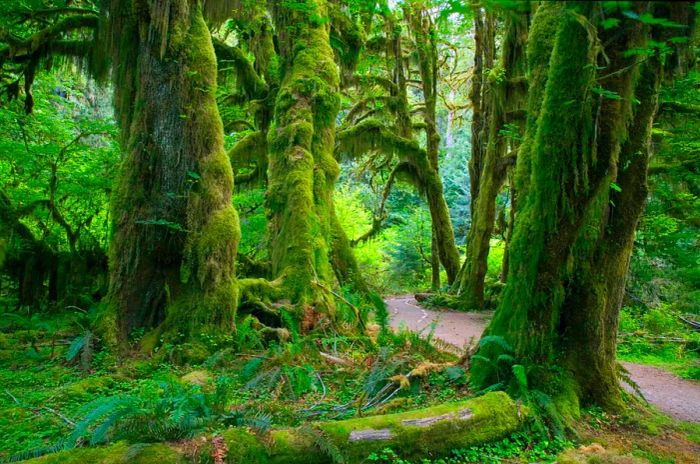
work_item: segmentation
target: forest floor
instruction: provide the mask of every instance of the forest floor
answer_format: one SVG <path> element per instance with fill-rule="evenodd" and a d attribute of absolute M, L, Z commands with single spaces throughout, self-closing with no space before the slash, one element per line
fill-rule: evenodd
<path fill-rule="evenodd" d="M 433 337 L 447 344 L 447 348 L 459 352 L 467 344 L 476 343 L 491 317 L 492 312 L 461 312 L 446 310 L 431 310 L 420 307 L 412 296 L 398 296 L 386 300 L 391 318 L 391 325 L 395 328 L 404 327 L 409 330 L 421 333 L 432 333 Z M 638 385 L 646 400 L 670 416 L 681 420 L 700 423 L 700 383 L 682 379 L 672 374 L 658 368 L 642 364 L 623 362 L 624 367 L 628 370 L 632 379 Z"/>

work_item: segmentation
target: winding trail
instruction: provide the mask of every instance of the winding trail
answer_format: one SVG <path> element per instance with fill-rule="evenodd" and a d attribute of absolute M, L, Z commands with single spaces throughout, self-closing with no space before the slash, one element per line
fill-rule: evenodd
<path fill-rule="evenodd" d="M 488 323 L 493 312 L 474 313 L 443 310 L 435 311 L 420 307 L 412 296 L 398 296 L 386 300 L 391 319 L 391 326 L 396 329 L 403 327 L 411 331 L 429 333 L 431 324 L 435 323 L 434 337 L 454 348 L 454 352 L 462 352 L 462 348 L 473 339 L 478 339 Z M 700 383 L 681 379 L 672 374 L 651 366 L 624 362 L 623 364 L 646 398 L 649 402 L 676 419 L 700 423 Z M 631 390 L 626 384 L 625 389 Z"/>

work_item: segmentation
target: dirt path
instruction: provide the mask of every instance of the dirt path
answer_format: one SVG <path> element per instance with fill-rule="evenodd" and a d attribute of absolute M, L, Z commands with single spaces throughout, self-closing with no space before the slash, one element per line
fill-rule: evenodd
<path fill-rule="evenodd" d="M 435 311 L 421 308 L 412 296 L 393 297 L 386 300 L 391 318 L 391 326 L 395 328 L 404 327 L 412 331 L 428 333 L 430 324 L 436 322 L 434 336 L 459 350 L 473 338 L 479 339 L 492 313 L 471 313 L 448 311 Z M 647 400 L 669 415 L 678 419 L 700 423 L 700 383 L 684 380 L 652 366 L 629 363 L 623 363 L 630 373 L 632 378 L 639 386 Z"/>

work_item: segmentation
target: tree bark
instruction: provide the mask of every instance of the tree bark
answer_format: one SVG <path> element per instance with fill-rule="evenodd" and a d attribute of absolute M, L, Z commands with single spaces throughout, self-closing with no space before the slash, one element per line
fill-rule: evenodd
<path fill-rule="evenodd" d="M 504 337 L 513 346 L 516 357 L 524 364 L 538 367 L 537 383 L 544 385 L 555 375 L 556 370 L 549 370 L 562 351 L 564 335 L 569 332 L 567 313 L 579 309 L 565 305 L 567 289 L 571 276 L 574 245 L 594 201 L 603 189 L 607 189 L 607 173 L 616 169 L 625 126 L 630 117 L 634 62 L 622 53 L 640 43 L 639 24 L 630 24 L 624 34 L 618 34 L 614 42 L 606 51 L 611 58 L 609 69 L 619 71 L 606 87 L 621 96 L 620 100 L 595 98 L 592 92 L 599 49 L 597 41 L 577 19 L 576 13 L 588 17 L 594 5 L 580 2 L 575 5 L 567 5 L 557 28 L 542 104 L 528 159 L 530 184 L 516 220 L 510 258 L 510 271 L 502 301 L 487 332 Z M 569 391 L 560 392 L 566 403 L 561 409 L 578 408 L 578 379 L 575 372 L 561 381 Z M 474 377 L 477 383 L 490 383 L 494 372 L 480 364 L 474 364 Z M 572 347 L 569 355 L 577 357 L 583 347 Z M 533 28 L 533 34 L 541 34 L 546 30 Z M 537 43 L 545 38 L 536 36 L 531 39 Z M 531 64 L 539 57 L 530 56 Z M 556 14 L 552 8 L 547 14 Z"/>
<path fill-rule="evenodd" d="M 564 312 L 562 316 L 564 351 L 569 357 L 565 361 L 578 381 L 580 399 L 587 403 L 595 402 L 612 410 L 622 408 L 616 357 L 618 320 L 634 241 L 634 234 L 648 194 L 647 173 L 651 149 L 651 129 L 657 107 L 660 76 L 659 60 L 653 59 L 643 66 L 635 97 L 639 102 L 629 129 L 629 134 L 620 151 L 619 166 L 623 167 L 612 180 L 619 186 L 620 192 L 605 188 L 595 203 L 587 225 L 579 237 L 575 252 L 577 263 L 563 307 L 577 309 Z"/>
<path fill-rule="evenodd" d="M 530 179 L 519 202 L 511 251 L 511 263 L 504 297 L 486 334 L 501 336 L 512 345 L 516 359 L 526 366 L 531 376 L 531 388 L 542 388 L 556 381 L 555 398 L 559 411 L 570 418 L 577 415 L 580 402 L 598 404 L 612 410 L 621 408 L 615 353 L 617 323 L 633 241 L 633 234 L 646 197 L 646 178 L 651 125 L 656 108 L 660 70 L 651 56 L 645 64 L 627 52 L 657 37 L 649 33 L 656 30 L 640 22 L 620 17 L 620 29 L 590 31 L 597 3 L 575 2 L 565 5 L 557 27 L 542 103 L 536 125 L 529 122 L 526 137 L 527 157 L 519 160 L 521 180 Z M 472 370 L 475 384 L 487 385 L 494 380 L 494 370 L 482 363 L 475 363 Z M 542 52 L 548 50 L 544 30 L 533 26 L 531 39 Z M 541 75 L 536 66 L 545 62 L 532 53 L 530 57 L 531 75 Z M 652 2 L 635 2 L 632 7 L 639 13 L 651 11 Z M 481 355 L 492 355 L 493 348 L 481 347 Z M 611 192 L 611 182 L 617 182 L 621 191 Z M 606 92 L 595 91 L 597 85 L 604 85 Z M 653 12 L 654 17 L 669 17 L 663 13 Z M 690 6 L 683 2 L 678 8 L 687 10 Z M 601 53 L 601 44 L 605 44 L 605 57 Z"/>
<path fill-rule="evenodd" d="M 436 31 L 430 15 L 420 2 L 409 2 L 405 7 L 406 17 L 415 45 L 418 61 L 418 69 L 421 79 L 424 107 L 423 115 L 426 137 L 426 150 L 429 166 L 423 167 L 422 174 L 425 178 L 425 191 L 432 221 L 432 247 L 439 257 L 439 261 L 445 269 L 447 277 L 447 283 L 451 285 L 455 280 L 459 271 L 460 263 L 459 253 L 455 243 L 453 228 L 448 206 L 445 200 L 443 187 L 439 172 L 439 152 L 440 138 L 437 127 L 437 109 L 438 53 L 435 35 Z M 432 286 L 439 289 L 439 266 L 433 265 Z"/>
<path fill-rule="evenodd" d="M 216 61 L 210 35 L 199 0 L 179 0 L 146 2 L 139 0 L 108 0 L 104 6 L 109 19 L 106 42 L 112 53 L 114 70 L 115 104 L 125 154 L 112 199 L 113 234 L 110 250 L 110 287 L 107 301 L 117 328 L 112 341 L 123 344 L 134 330 L 144 328 L 153 342 L 161 338 L 175 338 L 180 334 L 190 337 L 202 331 L 222 331 L 228 334 L 235 329 L 237 297 L 234 263 L 240 233 L 237 214 L 231 203 L 233 178 L 230 164 L 223 147 L 223 130 L 216 103 Z"/>

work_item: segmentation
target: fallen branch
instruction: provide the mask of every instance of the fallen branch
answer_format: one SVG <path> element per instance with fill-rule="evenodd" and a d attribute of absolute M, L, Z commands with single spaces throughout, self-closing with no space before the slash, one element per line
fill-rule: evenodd
<path fill-rule="evenodd" d="M 52 408 L 45 406 L 44 405 L 41 409 L 49 412 L 57 416 L 63 420 L 69 425 L 72 427 L 75 427 L 76 423 L 64 415 Z"/>
<path fill-rule="evenodd" d="M 20 405 L 20 403 L 16 397 L 11 393 L 7 390 L 5 390 L 5 393 L 13 399 L 16 404 Z"/>
<path fill-rule="evenodd" d="M 694 320 L 687 319 L 681 316 L 679 316 L 679 319 L 691 326 L 695 330 L 700 330 L 700 322 L 692 321 Z"/>
<path fill-rule="evenodd" d="M 337 357 L 327 353 L 319 351 L 320 356 L 329 361 L 335 364 L 344 365 L 342 366 L 352 367 L 353 363 L 349 361 L 339 357 Z"/>

